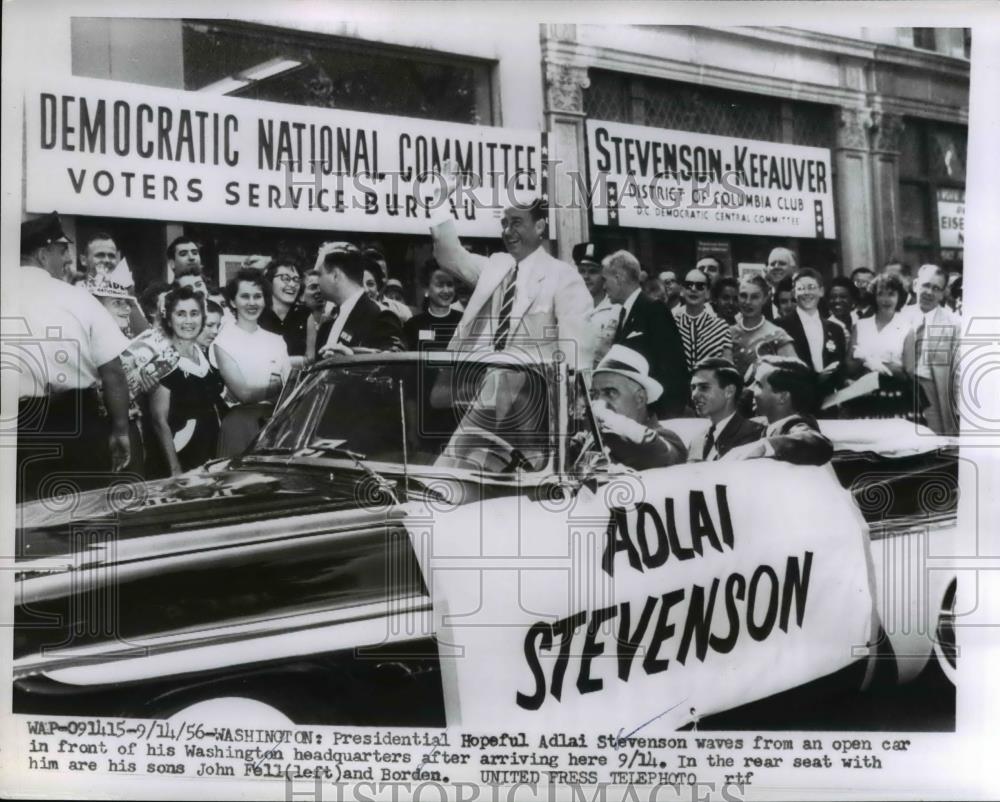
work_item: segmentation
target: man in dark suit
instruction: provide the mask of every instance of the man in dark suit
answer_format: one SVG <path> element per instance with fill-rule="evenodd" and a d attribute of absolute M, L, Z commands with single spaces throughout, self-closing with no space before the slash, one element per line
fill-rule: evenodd
<path fill-rule="evenodd" d="M 640 280 L 641 268 L 637 259 L 626 250 L 620 250 L 603 259 L 603 272 L 606 293 L 611 302 L 622 306 L 613 342 L 640 352 L 649 363 L 649 373 L 663 388 L 663 395 L 650 409 L 660 418 L 680 416 L 683 412 L 688 398 L 688 375 L 683 346 L 676 323 L 666 306 L 650 299 L 642 293 Z"/>
<path fill-rule="evenodd" d="M 822 397 L 839 388 L 843 383 L 846 370 L 846 338 L 843 326 L 822 316 L 818 307 L 824 293 L 823 280 L 818 272 L 809 268 L 803 268 L 797 272 L 793 280 L 793 285 L 796 308 L 793 313 L 778 320 L 777 324 L 786 330 L 792 338 L 797 357 L 819 374 L 819 388 Z"/>
<path fill-rule="evenodd" d="M 321 290 L 326 298 L 336 304 L 338 310 L 334 317 L 319 327 L 316 340 L 319 357 L 326 357 L 337 353 L 351 354 L 357 349 L 382 350 L 400 350 L 402 346 L 402 327 L 397 316 L 370 299 L 365 292 L 363 284 L 365 270 L 369 268 L 358 249 L 348 243 L 326 243 L 321 248 L 317 259 Z"/>
<path fill-rule="evenodd" d="M 779 285 L 784 279 L 792 277 L 797 267 L 797 257 L 791 250 L 785 247 L 775 247 L 770 251 L 765 270 L 765 277 L 771 288 L 771 303 L 764 306 L 764 317 L 773 322 L 782 316 L 778 308 L 778 299 Z"/>
<path fill-rule="evenodd" d="M 689 461 L 711 461 L 722 459 L 732 448 L 759 440 L 764 430 L 764 425 L 746 419 L 736 409 L 743 387 L 743 381 L 739 372 L 731 361 L 720 358 L 709 358 L 697 363 L 690 383 L 692 404 L 698 416 L 710 419 L 710 428 L 692 442 L 688 457 Z"/>
<path fill-rule="evenodd" d="M 820 431 L 816 420 L 809 412 L 816 404 L 816 373 L 796 357 L 764 356 L 757 361 L 753 391 L 756 410 L 767 417 L 768 424 L 760 440 L 731 449 L 725 456 L 725 460 L 749 459 L 767 457 L 802 465 L 822 465 L 829 461 L 833 453 L 833 445 Z"/>

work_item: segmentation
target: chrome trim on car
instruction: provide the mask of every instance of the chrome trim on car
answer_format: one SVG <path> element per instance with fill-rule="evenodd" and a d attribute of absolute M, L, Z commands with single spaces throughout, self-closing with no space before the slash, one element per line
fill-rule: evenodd
<path fill-rule="evenodd" d="M 337 609 L 329 609 L 194 631 L 184 630 L 138 639 L 130 643 L 116 641 L 35 655 L 15 661 L 13 675 L 15 680 L 43 673 L 55 680 L 79 685 L 102 684 L 175 674 L 248 662 L 257 662 L 289 656 L 332 651 L 344 648 L 405 641 L 432 636 L 432 631 L 413 632 L 400 625 L 431 618 L 432 602 L 425 594 Z M 302 649 L 296 639 L 293 646 L 280 639 L 309 633 L 310 648 Z M 337 627 L 337 636 L 330 639 L 317 638 L 317 631 Z M 184 664 L 166 669 L 164 658 L 174 658 L 183 655 Z M 350 637 L 340 636 L 340 627 L 352 633 Z M 139 663 L 147 663 L 151 668 L 142 668 Z"/>
<path fill-rule="evenodd" d="M 383 511 L 382 520 L 360 527 L 356 516 L 346 521 L 336 521 L 337 512 L 317 521 L 314 515 L 303 515 L 280 519 L 280 533 L 276 522 L 265 522 L 251 529 L 241 524 L 214 528 L 207 536 L 205 530 L 174 532 L 140 538 L 116 540 L 113 545 L 92 552 L 67 554 L 71 563 L 53 571 L 51 557 L 20 563 L 18 576 L 38 570 L 46 573 L 21 580 L 19 604 L 28 604 L 65 594 L 67 586 L 81 570 L 108 568 L 107 578 L 119 582 L 197 562 L 207 557 L 232 554 L 234 549 L 247 549 L 240 554 L 261 553 L 285 548 L 290 541 L 304 542 L 311 538 L 353 539 L 379 533 L 395 522 Z"/>

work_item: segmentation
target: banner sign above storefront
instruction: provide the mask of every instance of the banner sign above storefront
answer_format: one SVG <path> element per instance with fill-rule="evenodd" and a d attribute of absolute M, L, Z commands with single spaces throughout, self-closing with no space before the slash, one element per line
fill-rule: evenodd
<path fill-rule="evenodd" d="M 543 133 L 248 100 L 77 77 L 26 91 L 26 211 L 239 225 L 369 232 L 427 234 L 441 180 L 433 174 L 449 159 L 466 178 L 450 210 L 461 235 L 498 236 L 501 208 L 543 193 Z"/>
<path fill-rule="evenodd" d="M 938 227 L 940 246 L 944 248 L 964 249 L 964 241 L 965 191 L 960 189 L 939 188 L 937 192 L 937 205 Z"/>
<path fill-rule="evenodd" d="M 836 238 L 830 151 L 826 149 L 662 129 L 595 120 L 587 120 L 589 182 L 593 224 L 599 225 L 767 236 L 830 239 Z"/>

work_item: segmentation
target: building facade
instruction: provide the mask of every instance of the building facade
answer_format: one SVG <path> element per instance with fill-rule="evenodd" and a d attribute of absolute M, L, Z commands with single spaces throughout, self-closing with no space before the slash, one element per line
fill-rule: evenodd
<path fill-rule="evenodd" d="M 601 226 L 584 210 L 562 210 L 559 230 L 565 239 L 593 238 L 631 249 L 650 268 L 691 266 L 701 255 L 715 253 L 729 265 L 763 262 L 772 245 L 788 245 L 806 263 L 832 275 L 901 258 L 913 266 L 930 260 L 961 270 L 970 44 L 969 29 L 859 29 L 834 34 L 802 29 L 645 26 L 548 25 L 542 31 L 546 84 L 546 121 L 562 171 L 555 177 L 564 193 L 572 192 L 572 173 L 587 166 L 588 121 L 599 120 L 645 127 L 654 139 L 687 139 L 677 132 L 724 138 L 736 148 L 778 142 L 793 154 L 815 147 L 829 152 L 835 225 L 811 236 L 773 236 L 764 232 L 734 233 L 725 226 L 694 232 L 684 222 L 657 220 L 650 226 Z"/>
<path fill-rule="evenodd" d="M 361 120 L 386 141 L 437 140 L 464 149 L 478 138 L 493 152 L 539 154 L 550 166 L 526 161 L 551 199 L 554 251 L 568 260 L 573 244 L 586 240 L 632 249 L 648 269 L 691 266 L 703 254 L 717 254 L 729 272 L 762 262 L 773 245 L 785 245 L 829 276 L 901 258 L 914 265 L 930 260 L 961 270 L 969 68 L 968 29 L 857 29 L 835 34 L 803 29 L 577 25 L 530 25 L 493 31 L 472 21 L 444 39 L 436 22 L 389 25 L 289 18 L 232 20 L 77 17 L 54 21 L 53 34 L 65 49 L 47 70 L 53 86 L 66 79 L 96 80 L 86 91 L 119 85 L 134 93 L 138 118 L 144 89 L 192 99 L 202 115 L 236 97 L 249 115 L 271 120 L 294 131 L 320 130 L 326 120 Z M 139 287 L 166 276 L 164 249 L 180 233 L 202 242 L 204 263 L 220 281 L 243 256 L 289 250 L 307 262 L 324 239 L 349 239 L 380 247 L 416 302 L 418 271 L 431 254 L 425 221 L 406 226 L 379 211 L 359 229 L 348 217 L 328 219 L 247 208 L 249 191 L 241 192 L 239 204 L 172 201 L 166 195 L 147 208 L 138 196 L 110 206 L 99 182 L 90 190 L 91 207 L 82 181 L 67 219 L 79 243 L 95 231 L 110 230 L 131 265 Z M 677 152 L 706 155 L 703 168 L 717 155 L 719 172 L 736 175 L 742 165 L 772 185 L 753 198 L 758 207 L 721 213 L 708 202 L 697 218 L 654 209 L 645 219 L 628 219 L 626 198 L 586 197 L 596 184 L 608 135 L 626 141 L 621 179 L 612 190 L 626 193 L 639 172 L 630 158 L 655 154 L 642 168 L 677 170 Z M 37 193 L 50 152 L 32 146 L 30 121 L 24 213 L 51 212 L 53 194 Z M 479 220 L 464 239 L 483 253 L 500 248 L 498 219 Z M 132 154 L 139 169 L 181 158 L 161 149 L 155 157 Z M 372 142 L 360 156 L 355 141 L 353 169 L 366 168 Z M 441 153 L 428 151 L 417 166 L 433 167 Z M 196 158 L 188 166 L 189 181 L 202 178 Z M 91 170 L 101 171 L 100 154 L 89 152 Z"/>

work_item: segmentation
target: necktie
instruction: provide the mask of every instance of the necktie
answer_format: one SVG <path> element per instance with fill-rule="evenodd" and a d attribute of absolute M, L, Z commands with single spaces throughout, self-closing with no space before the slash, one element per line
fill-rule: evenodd
<path fill-rule="evenodd" d="M 715 445 L 715 425 L 714 423 L 710 425 L 704 446 L 703 453 L 703 460 L 707 460 L 709 454 Z"/>
<path fill-rule="evenodd" d="M 626 317 L 626 311 L 624 305 L 623 305 L 620 311 L 618 322 L 615 334 L 615 340 L 616 342 L 620 340 Z"/>
<path fill-rule="evenodd" d="M 510 318 L 516 292 L 516 281 L 520 265 L 516 264 L 503 293 L 497 326 L 493 339 L 493 346 L 496 351 L 502 351 L 506 346 L 510 330 Z"/>

